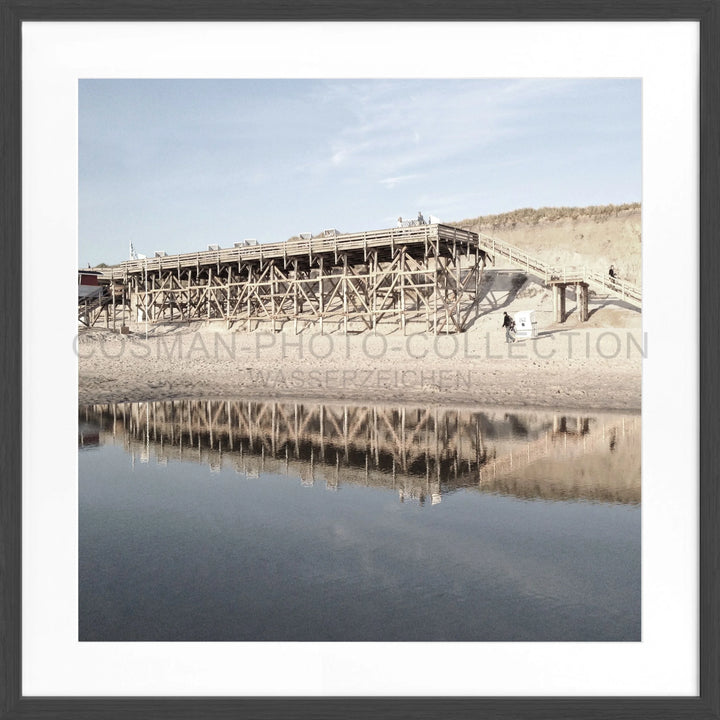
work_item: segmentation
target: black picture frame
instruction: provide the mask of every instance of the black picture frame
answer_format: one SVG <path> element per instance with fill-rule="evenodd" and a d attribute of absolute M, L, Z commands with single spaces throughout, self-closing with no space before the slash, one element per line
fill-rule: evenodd
<path fill-rule="evenodd" d="M 302 3 L 279 0 L 144 0 L 0 0 L 0 119 L 2 126 L 0 149 L 0 376 L 2 380 L 0 411 L 0 718 L 65 718 L 72 720 L 101 718 L 404 718 L 542 718 L 582 720 L 588 718 L 720 719 L 720 519 L 718 417 L 718 324 L 713 317 L 720 308 L 719 290 L 720 186 L 717 179 L 720 168 L 720 0 L 444 0 L 382 0 L 361 1 L 312 0 Z M 400 20 L 462 20 L 582 21 L 697 20 L 700 33 L 700 277 L 700 318 L 688 321 L 700 323 L 699 461 L 700 471 L 700 644 L 700 694 L 696 697 L 538 697 L 408 697 L 392 698 L 310 697 L 174 698 L 24 697 L 21 691 L 21 504 L 22 492 L 21 435 L 22 400 L 21 235 L 21 28 L 23 21 L 63 21 Z"/>

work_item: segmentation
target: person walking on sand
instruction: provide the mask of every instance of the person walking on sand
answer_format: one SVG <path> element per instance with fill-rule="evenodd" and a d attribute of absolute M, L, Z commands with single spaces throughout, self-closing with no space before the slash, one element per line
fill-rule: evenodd
<path fill-rule="evenodd" d="M 504 316 L 503 323 L 502 327 L 505 328 L 506 338 L 506 343 L 515 342 L 515 338 L 511 336 L 514 328 L 514 323 L 510 316 L 509 316 L 507 312 L 504 312 Z"/>

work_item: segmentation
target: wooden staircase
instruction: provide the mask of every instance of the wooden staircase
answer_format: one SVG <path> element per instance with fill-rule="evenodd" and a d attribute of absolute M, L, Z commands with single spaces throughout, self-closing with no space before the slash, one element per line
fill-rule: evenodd
<path fill-rule="evenodd" d="M 621 280 L 588 269 L 584 267 L 552 267 L 522 250 L 496 238 L 478 232 L 478 247 L 489 256 L 492 263 L 496 264 L 497 258 L 503 258 L 511 265 L 536 277 L 547 286 L 560 283 L 565 284 L 584 283 L 596 290 L 600 290 L 639 309 L 641 308 L 641 289 L 636 286 Z"/>

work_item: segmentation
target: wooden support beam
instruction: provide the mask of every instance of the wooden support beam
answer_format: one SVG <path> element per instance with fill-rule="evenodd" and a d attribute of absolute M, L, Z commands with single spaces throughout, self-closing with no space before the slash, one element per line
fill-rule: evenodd
<path fill-rule="evenodd" d="M 344 334 L 347 335 L 348 331 L 348 296 L 347 292 L 348 274 L 348 261 L 347 254 L 343 253 L 343 258 L 342 293 L 343 297 L 343 322 Z"/>
<path fill-rule="evenodd" d="M 325 299 L 324 284 L 325 277 L 324 272 L 324 256 L 321 255 L 319 259 L 318 287 L 319 309 L 319 315 L 320 333 L 323 334 L 324 326 Z"/>
<path fill-rule="evenodd" d="M 460 306 L 462 297 L 461 280 L 461 264 L 458 252 L 457 242 L 453 240 L 453 260 L 455 264 L 456 275 L 455 280 L 456 286 L 455 290 L 456 298 L 455 311 L 456 315 L 455 322 L 456 327 L 460 332 L 461 330 Z"/>
<path fill-rule="evenodd" d="M 400 281 L 401 285 L 400 290 L 400 298 L 401 326 L 402 334 L 406 335 L 406 274 L 407 270 L 406 265 L 406 257 L 405 259 L 406 252 L 404 246 L 400 250 Z"/>
<path fill-rule="evenodd" d="M 589 310 L 588 306 L 589 298 L 589 286 L 585 283 L 578 283 L 576 286 L 576 294 L 579 318 L 580 322 L 587 322 L 589 315 Z"/>
<path fill-rule="evenodd" d="M 554 321 L 557 323 L 563 323 L 565 318 L 565 296 L 566 284 L 556 283 L 552 285 L 553 291 L 553 299 Z"/>
<path fill-rule="evenodd" d="M 436 255 L 434 259 L 435 270 L 433 278 L 433 289 L 432 293 L 433 311 L 433 321 L 432 330 L 435 335 L 438 331 L 438 313 L 439 291 L 439 283 L 438 283 L 440 271 L 439 259 Z"/>
<path fill-rule="evenodd" d="M 293 262 L 294 273 L 293 290 L 293 311 L 294 331 L 296 335 L 298 332 L 298 286 L 299 278 L 298 261 L 296 258 Z"/>

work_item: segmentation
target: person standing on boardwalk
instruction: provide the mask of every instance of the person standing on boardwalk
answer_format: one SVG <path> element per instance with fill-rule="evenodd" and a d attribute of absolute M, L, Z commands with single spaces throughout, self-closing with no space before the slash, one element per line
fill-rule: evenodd
<path fill-rule="evenodd" d="M 506 343 L 515 342 L 515 338 L 511 335 L 514 328 L 514 323 L 510 316 L 509 316 L 507 312 L 504 312 L 504 316 L 503 323 L 502 327 L 505 328 L 506 338 Z"/>

